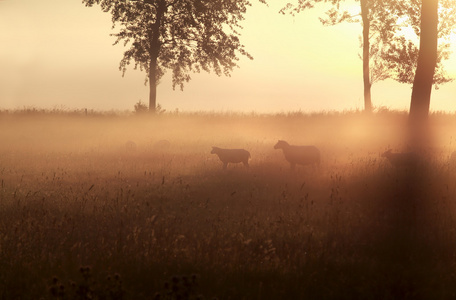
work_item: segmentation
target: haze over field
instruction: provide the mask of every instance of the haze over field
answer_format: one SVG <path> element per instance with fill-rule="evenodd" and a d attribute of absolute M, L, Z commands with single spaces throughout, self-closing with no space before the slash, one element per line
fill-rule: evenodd
<path fill-rule="evenodd" d="M 155 116 L 131 116 L 25 112 L 3 113 L 0 119 L 0 180 L 0 298 L 80 299 L 81 291 L 89 291 L 93 299 L 140 299 L 159 294 L 176 298 L 183 294 L 223 299 L 302 299 L 308 297 L 317 299 L 364 298 L 396 298 L 405 293 L 431 298 L 438 292 L 442 299 L 449 299 L 454 292 L 456 238 L 454 234 L 455 222 L 456 176 L 448 157 L 456 147 L 454 139 L 455 119 L 449 115 L 430 115 L 435 148 L 425 149 L 426 162 L 415 169 L 394 167 L 379 155 L 390 147 L 395 151 L 407 149 L 406 129 L 407 115 L 395 113 L 368 115 L 361 113 L 306 115 L 166 114 Z M 293 173 L 281 150 L 272 148 L 279 138 L 298 145 L 316 145 L 321 151 L 321 164 L 317 169 L 299 165 Z M 247 149 L 251 153 L 250 168 L 246 169 L 242 164 L 229 164 L 227 170 L 222 170 L 222 163 L 211 151 L 212 146 Z M 165 138 L 170 144 L 156 144 Z"/>
<path fill-rule="evenodd" d="M 289 111 L 319 111 L 363 109 L 362 61 L 357 57 L 360 52 L 358 38 L 361 32 L 361 24 L 344 24 L 325 28 L 317 19 L 324 15 L 325 8 L 321 6 L 293 17 L 277 14 L 283 4 L 270 0 L 269 7 L 255 2 L 246 15 L 240 40 L 254 57 L 253 62 L 243 57 L 239 63 L 241 68 L 233 70 L 231 78 L 219 77 L 213 74 L 195 74 L 182 92 L 172 90 L 170 75 L 165 76 L 158 88 L 158 102 L 167 110 L 179 109 L 186 111 L 247 111 L 266 112 Z M 57 0 L 2 0 L 0 4 L 0 39 L 5 46 L 0 48 L 0 62 L 3 71 L 0 75 L 0 108 L 7 109 L 29 107 L 110 110 L 132 110 L 134 104 L 140 100 L 148 103 L 148 88 L 143 85 L 145 73 L 129 69 L 123 79 L 117 67 L 125 49 L 121 45 L 113 46 L 114 38 L 109 36 L 111 26 L 110 14 L 101 12 L 99 7 L 87 8 L 78 0 L 61 1 Z M 372 91 L 374 107 L 386 106 L 393 109 L 407 110 L 410 104 L 411 86 L 387 80 L 374 85 Z M 456 91 L 456 82 L 451 82 L 432 92 L 431 110 L 455 111 L 454 98 Z M 446 65 L 450 75 L 456 75 L 456 64 L 454 56 Z"/>

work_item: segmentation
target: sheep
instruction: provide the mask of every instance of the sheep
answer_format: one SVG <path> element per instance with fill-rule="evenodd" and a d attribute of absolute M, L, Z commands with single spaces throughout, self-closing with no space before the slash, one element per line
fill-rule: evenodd
<path fill-rule="evenodd" d="M 242 162 L 247 169 L 249 166 L 248 161 L 251 156 L 249 152 L 247 150 L 243 149 L 225 149 L 217 147 L 212 147 L 211 155 L 212 154 L 216 154 L 223 163 L 223 169 L 226 170 L 228 163 L 238 163 Z"/>
<path fill-rule="evenodd" d="M 392 153 L 392 149 L 388 149 L 390 150 L 385 151 L 381 156 L 386 158 L 390 163 L 392 165 L 395 167 L 415 167 L 418 162 L 418 158 L 415 152 L 402 152 Z"/>
<path fill-rule="evenodd" d="M 320 165 L 321 160 L 320 156 L 320 152 L 318 148 L 312 145 L 308 146 L 299 146 L 291 145 L 285 141 L 279 140 L 273 149 L 282 149 L 286 160 L 290 163 L 291 170 L 295 169 L 296 164 L 305 165 L 311 165 L 314 167 Z"/>

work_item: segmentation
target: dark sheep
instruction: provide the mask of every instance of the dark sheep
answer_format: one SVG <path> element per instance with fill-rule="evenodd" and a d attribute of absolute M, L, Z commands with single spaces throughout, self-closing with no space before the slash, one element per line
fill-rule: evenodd
<path fill-rule="evenodd" d="M 381 156 L 386 158 L 394 167 L 415 167 L 418 162 L 418 156 L 413 152 L 401 152 L 393 153 L 391 149 L 385 151 Z"/>
<path fill-rule="evenodd" d="M 211 155 L 212 154 L 216 154 L 223 163 L 223 169 L 227 168 L 228 163 L 240 163 L 242 162 L 248 169 L 249 165 L 248 162 L 250 157 L 251 157 L 249 152 L 247 150 L 243 149 L 225 149 L 217 147 L 212 147 Z"/>
<path fill-rule="evenodd" d="M 280 140 L 274 147 L 274 149 L 282 149 L 284 154 L 285 158 L 290 164 L 291 169 L 294 170 L 296 164 L 305 165 L 311 165 L 314 167 L 320 165 L 321 158 L 320 157 L 320 153 L 319 149 L 314 146 L 297 146 L 288 144 L 286 141 Z"/>

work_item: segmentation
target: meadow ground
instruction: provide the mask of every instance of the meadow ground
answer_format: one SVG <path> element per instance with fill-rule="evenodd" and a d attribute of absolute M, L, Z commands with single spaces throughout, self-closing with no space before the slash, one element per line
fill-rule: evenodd
<path fill-rule="evenodd" d="M 432 140 L 422 156 L 426 160 L 415 169 L 393 167 L 379 155 L 387 149 L 406 150 L 408 146 L 405 131 L 407 116 L 401 113 L 385 112 L 370 115 L 354 112 L 305 115 L 300 113 L 271 115 L 199 113 L 191 114 L 166 114 L 155 116 L 52 113 L 28 112 L 0 112 L 0 299 L 448 299 L 456 297 L 456 169 L 447 159 L 455 148 L 456 115 L 431 115 Z M 279 138 L 294 144 L 314 144 L 322 151 L 322 164 L 317 170 L 300 166 L 292 173 L 280 150 L 272 149 Z M 212 146 L 247 149 L 252 155 L 249 170 L 240 165 L 229 165 L 225 172 L 219 159 L 210 153 Z M 170 145 L 157 146 L 156 141 L 167 139 Z M 131 140 L 137 145 L 132 148 L 125 143 Z"/>

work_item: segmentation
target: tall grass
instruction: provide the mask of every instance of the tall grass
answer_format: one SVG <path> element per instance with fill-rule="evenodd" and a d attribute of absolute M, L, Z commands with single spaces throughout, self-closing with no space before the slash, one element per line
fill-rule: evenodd
<path fill-rule="evenodd" d="M 398 150 L 407 149 L 404 130 L 406 115 L 399 113 L 381 113 L 368 116 L 356 112 L 350 113 L 256 115 L 224 114 L 164 114 L 153 118 L 142 116 L 87 117 L 83 115 L 69 117 L 50 113 L 27 116 L 10 113 L 1 116 L 0 150 L 0 298 L 5 299 L 120 299 L 213 299 L 396 299 L 417 298 L 448 299 L 454 297 L 456 234 L 455 229 L 456 171 L 447 161 L 453 147 L 453 131 L 456 127 L 456 117 L 449 115 L 431 115 L 435 139 L 431 158 L 417 170 L 395 169 L 378 155 L 388 147 Z M 281 152 L 272 149 L 277 139 L 284 139 L 293 144 L 314 144 L 322 150 L 323 163 L 319 170 L 303 167 L 292 173 Z M 240 165 L 229 165 L 227 171 L 223 171 L 221 162 L 210 153 L 211 146 L 245 148 L 252 153 L 251 167 L 247 170 Z M 166 138 L 172 145 L 166 149 L 155 148 L 153 143 Z M 126 140 L 133 140 L 139 146 L 135 152 L 125 150 Z"/>

